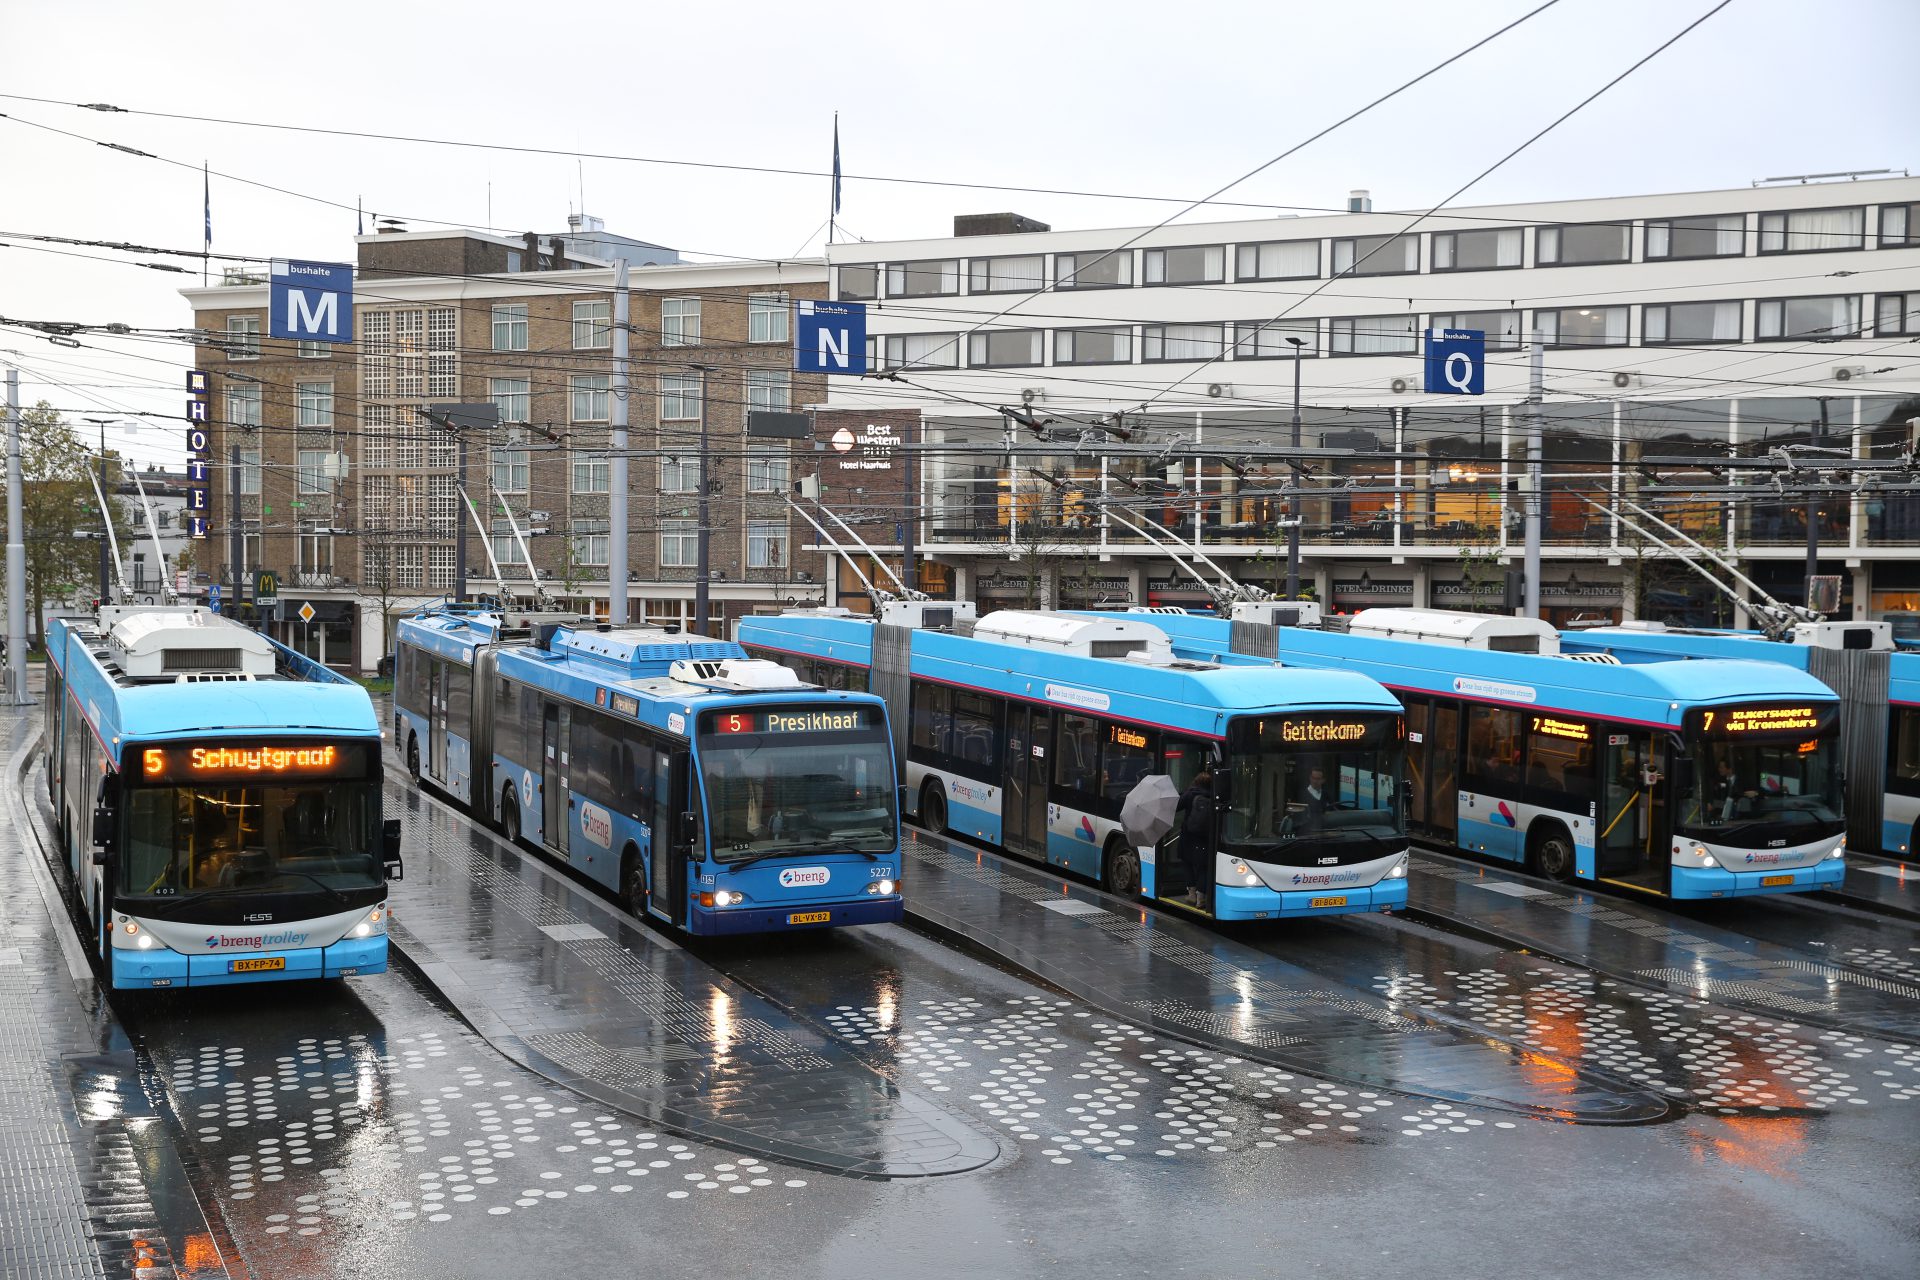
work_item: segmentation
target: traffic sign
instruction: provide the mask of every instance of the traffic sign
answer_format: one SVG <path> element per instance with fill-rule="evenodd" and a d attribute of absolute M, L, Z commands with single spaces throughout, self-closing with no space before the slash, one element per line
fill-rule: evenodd
<path fill-rule="evenodd" d="M 310 602 L 303 602 L 296 614 L 302 622 L 310 624 L 317 614 Z"/>
<path fill-rule="evenodd" d="M 353 269 L 351 265 L 289 260 L 273 260 L 270 276 L 270 336 L 278 339 L 343 343 L 353 342 Z"/>
<path fill-rule="evenodd" d="M 254 597 L 256 605 L 263 607 L 277 604 L 277 575 L 272 570 L 255 570 L 254 579 Z"/>
<path fill-rule="evenodd" d="M 1428 329 L 1426 333 L 1424 391 L 1429 394 L 1484 394 L 1485 331 L 1458 329 Z"/>
<path fill-rule="evenodd" d="M 795 345 L 795 370 L 802 372 L 864 376 L 868 370 L 866 347 L 866 309 L 864 304 L 833 301 L 800 300 L 796 302 Z"/>
<path fill-rule="evenodd" d="M 221 612 L 221 589 L 218 583 L 209 585 L 209 608 L 216 613 Z"/>

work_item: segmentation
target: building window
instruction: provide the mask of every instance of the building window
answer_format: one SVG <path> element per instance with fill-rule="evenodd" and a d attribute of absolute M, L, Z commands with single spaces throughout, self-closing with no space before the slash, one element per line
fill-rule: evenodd
<path fill-rule="evenodd" d="M 750 444 L 746 452 L 746 469 L 747 491 L 751 493 L 784 493 L 788 487 L 789 455 L 787 447 L 782 445 Z"/>
<path fill-rule="evenodd" d="M 783 569 L 788 565 L 788 528 L 784 522 L 753 520 L 747 524 L 748 568 L 753 569 Z"/>
<path fill-rule="evenodd" d="M 1628 338 L 1628 307 L 1565 308 L 1536 311 L 1536 324 L 1546 345 L 1562 347 L 1589 346 L 1625 346 Z"/>
<path fill-rule="evenodd" d="M 1054 342 L 1054 360 L 1056 364 L 1072 365 L 1127 363 L 1132 360 L 1132 335 L 1130 327 L 1056 330 Z"/>
<path fill-rule="evenodd" d="M 1920 203 L 1896 205 L 1881 205 L 1879 213 L 1880 238 L 1878 247 L 1885 248 L 1912 246 L 1920 243 Z"/>
<path fill-rule="evenodd" d="M 1236 252 L 1236 279 L 1242 281 L 1314 278 L 1319 275 L 1320 242 L 1316 240 L 1301 240 L 1238 245 Z"/>
<path fill-rule="evenodd" d="M 1318 320 L 1270 320 L 1242 322 L 1235 325 L 1234 360 L 1294 358 L 1297 349 L 1301 357 L 1313 357 L 1319 353 Z M 1304 344 L 1297 348 L 1288 338 L 1301 338 Z"/>
<path fill-rule="evenodd" d="M 1337 239 L 1332 242 L 1332 267 L 1335 275 L 1365 276 L 1416 273 L 1419 268 L 1419 237 L 1407 235 L 1388 235 Z"/>
<path fill-rule="evenodd" d="M 607 566 L 610 560 L 610 520 L 603 519 L 576 519 L 572 521 L 572 533 L 571 544 L 573 561 L 577 564 L 588 566 Z"/>
<path fill-rule="evenodd" d="M 1036 254 L 995 258 L 970 259 L 968 264 L 969 292 L 974 294 L 1008 292 L 1038 292 L 1045 288 L 1044 255 Z"/>
<path fill-rule="evenodd" d="M 1225 247 L 1217 245 L 1144 250 L 1143 255 L 1143 282 L 1147 285 L 1185 285 L 1223 282 L 1225 278 Z"/>
<path fill-rule="evenodd" d="M 296 384 L 296 397 L 298 425 L 302 427 L 331 428 L 333 424 L 333 386 L 331 382 L 301 382 Z"/>
<path fill-rule="evenodd" d="M 959 336 L 952 333 L 884 335 L 881 341 L 884 354 L 883 366 L 890 369 L 946 369 L 958 367 Z"/>
<path fill-rule="evenodd" d="M 1378 316 L 1339 318 L 1330 321 L 1329 349 L 1333 355 L 1413 354 L 1417 349 L 1417 317 L 1409 315 L 1384 315 Z"/>
<path fill-rule="evenodd" d="M 611 300 L 575 301 L 572 305 L 572 346 L 578 350 L 610 348 L 611 318 Z"/>
<path fill-rule="evenodd" d="M 301 574 L 331 576 L 333 572 L 333 542 L 330 525 L 323 521 L 303 521 L 300 528 L 299 543 L 299 570 Z"/>
<path fill-rule="evenodd" d="M 663 568 L 689 569 L 697 567 L 698 545 L 697 521 L 688 519 L 666 519 L 660 523 L 660 563 Z"/>
<path fill-rule="evenodd" d="M 748 295 L 748 343 L 783 343 L 789 340 L 789 322 L 791 309 L 788 295 L 784 292 Z"/>
<path fill-rule="evenodd" d="M 597 374 L 593 375 L 574 375 L 570 377 L 570 420 L 576 422 L 601 422 L 610 420 L 610 375 Z"/>
<path fill-rule="evenodd" d="M 1433 329 L 1453 329 L 1476 330 L 1485 333 L 1486 350 L 1517 350 L 1523 343 L 1520 331 L 1521 313 L 1517 310 L 1435 314 L 1430 317 L 1429 327 Z"/>
<path fill-rule="evenodd" d="M 238 450 L 240 471 L 239 482 L 239 490 L 242 495 L 257 496 L 261 493 L 262 473 L 262 454 L 259 448 Z"/>
<path fill-rule="evenodd" d="M 530 485 L 530 453 L 523 449 L 496 448 L 491 451 L 490 476 L 494 488 L 502 493 L 527 493 Z"/>
<path fill-rule="evenodd" d="M 699 345 L 701 338 L 700 300 L 695 298 L 672 298 L 663 300 L 661 307 L 661 345 L 670 347 Z"/>
<path fill-rule="evenodd" d="M 433 308 L 426 313 L 427 339 L 427 395 L 434 398 L 449 398 L 458 395 L 458 310 L 454 308 Z"/>
<path fill-rule="evenodd" d="M 1540 227 L 1536 233 L 1536 263 L 1541 266 L 1622 263 L 1630 261 L 1630 225 L 1622 223 L 1592 223 Z"/>
<path fill-rule="evenodd" d="M 1832 295 L 1759 301 L 1756 305 L 1756 337 L 1760 340 L 1807 338 L 1819 339 L 1858 337 L 1860 325 L 1860 298 L 1852 295 Z"/>
<path fill-rule="evenodd" d="M 226 321 L 226 341 L 228 358 L 233 361 L 258 360 L 261 351 L 259 316 L 229 316 Z"/>
<path fill-rule="evenodd" d="M 698 453 L 691 452 L 684 454 L 670 454 L 662 457 L 660 489 L 666 493 L 696 493 L 700 484 L 700 469 Z"/>
<path fill-rule="evenodd" d="M 836 298 L 851 300 L 872 300 L 878 298 L 879 273 L 880 269 L 877 264 L 846 265 L 838 268 L 838 287 L 836 293 Z"/>
<path fill-rule="evenodd" d="M 576 454 L 572 461 L 572 472 L 571 489 L 575 494 L 610 493 L 610 461 L 604 454 Z"/>
<path fill-rule="evenodd" d="M 748 411 L 775 412 L 788 412 L 791 408 L 791 378 L 788 370 L 748 369 L 745 373 L 746 406 Z"/>
<path fill-rule="evenodd" d="M 1643 343 L 1650 345 L 1667 343 L 1680 344 L 1697 344 L 1739 342 L 1742 335 L 1742 304 L 1736 301 L 1646 305 L 1643 311 Z"/>
<path fill-rule="evenodd" d="M 297 489 L 300 496 L 323 496 L 332 494 L 333 485 L 334 453 L 324 450 L 299 450 L 297 456 Z"/>
<path fill-rule="evenodd" d="M 1920 335 L 1920 293 L 1880 295 L 1876 301 L 1876 336 L 1907 336 Z"/>
<path fill-rule="evenodd" d="M 494 561 L 498 564 L 504 577 L 532 576 L 530 569 L 520 550 L 520 542 L 514 531 L 513 523 L 507 519 L 495 518 L 490 523 L 490 535 L 489 540 Z"/>
<path fill-rule="evenodd" d="M 701 416 L 702 380 L 698 375 L 660 375 L 660 416 L 662 420 L 696 420 Z"/>
<path fill-rule="evenodd" d="M 448 589 L 454 586 L 456 563 L 455 550 L 451 547 L 436 547 L 427 548 L 427 586 L 431 589 Z M 414 563 L 418 565 L 418 549 L 413 549 Z M 415 568 L 414 582 L 418 582 L 418 572 Z"/>
<path fill-rule="evenodd" d="M 491 344 L 494 351 L 526 351 L 528 347 L 528 306 L 524 304 L 498 304 L 491 307 Z"/>
<path fill-rule="evenodd" d="M 1009 330 L 994 332 L 980 332 L 969 335 L 969 365 L 976 368 L 1037 366 L 1043 363 L 1043 335 L 1041 330 Z"/>
<path fill-rule="evenodd" d="M 1072 254 L 1055 254 L 1055 286 L 1061 290 L 1077 289 L 1126 287 L 1132 284 L 1133 255 L 1131 250 L 1121 249 L 1105 252 L 1094 251 Z"/>
<path fill-rule="evenodd" d="M 508 379 L 489 379 L 489 398 L 497 408 L 501 423 L 526 423 L 531 421 L 530 410 L 530 378 Z"/>
<path fill-rule="evenodd" d="M 1647 221 L 1646 227 L 1645 259 L 1652 260 L 1689 259 L 1745 255 L 1745 215 L 1735 214 Z"/>
<path fill-rule="evenodd" d="M 1518 227 L 1435 233 L 1432 238 L 1432 270 L 1436 272 L 1516 268 L 1522 265 L 1522 230 Z"/>
<path fill-rule="evenodd" d="M 230 386 L 226 390 L 226 420 L 228 426 L 256 427 L 262 425 L 263 387 L 256 385 Z"/>
<path fill-rule="evenodd" d="M 1759 252 L 1763 254 L 1831 251 L 1863 248 L 1865 209 L 1860 207 L 1767 212 L 1760 215 Z"/>
<path fill-rule="evenodd" d="M 1164 324 L 1143 326 L 1141 336 L 1141 359 L 1150 362 L 1173 361 L 1204 361 L 1217 359 L 1223 355 L 1225 344 L 1225 325 L 1217 324 Z"/>
<path fill-rule="evenodd" d="M 959 259 L 945 259 L 890 263 L 886 267 L 888 297 L 923 296 L 936 296 L 957 294 L 959 290 Z"/>
<path fill-rule="evenodd" d="M 298 340 L 296 350 L 298 358 L 311 360 L 318 359 L 329 359 L 331 355 L 331 348 L 333 344 L 323 341 L 307 340 Z"/>

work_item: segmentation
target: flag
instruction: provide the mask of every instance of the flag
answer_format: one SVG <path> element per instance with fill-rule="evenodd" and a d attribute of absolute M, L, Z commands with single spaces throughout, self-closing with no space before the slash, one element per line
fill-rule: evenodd
<path fill-rule="evenodd" d="M 364 216 L 360 200 L 357 196 L 356 205 L 357 235 L 364 235 Z"/>
<path fill-rule="evenodd" d="M 836 216 L 841 207 L 841 187 L 842 183 L 840 149 L 838 135 L 838 119 L 836 111 L 834 121 L 832 177 L 832 211 Z"/>
<path fill-rule="evenodd" d="M 210 174 L 207 161 L 203 161 L 203 286 L 206 282 L 210 263 L 212 235 L 211 226 L 210 191 Z"/>

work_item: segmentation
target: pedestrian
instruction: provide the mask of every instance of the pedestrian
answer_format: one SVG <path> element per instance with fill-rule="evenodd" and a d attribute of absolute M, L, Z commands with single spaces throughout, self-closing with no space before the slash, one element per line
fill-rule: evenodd
<path fill-rule="evenodd" d="M 1320 832 L 1324 826 L 1324 817 L 1327 806 L 1325 791 L 1325 771 L 1320 765 L 1310 767 L 1303 826 L 1309 832 Z"/>
<path fill-rule="evenodd" d="M 1211 875 L 1212 851 L 1212 827 L 1214 803 L 1213 778 L 1210 768 L 1204 766 L 1181 795 L 1175 811 L 1181 816 L 1180 855 L 1186 873 L 1187 889 L 1184 900 L 1188 905 L 1204 907 L 1207 901 L 1202 886 Z"/>

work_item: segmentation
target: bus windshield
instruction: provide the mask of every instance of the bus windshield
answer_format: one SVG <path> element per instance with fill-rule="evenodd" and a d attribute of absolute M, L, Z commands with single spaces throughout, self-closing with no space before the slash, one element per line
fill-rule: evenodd
<path fill-rule="evenodd" d="M 714 859 L 724 863 L 796 853 L 847 852 L 883 854 L 893 852 L 897 843 L 894 767 L 884 721 L 875 706 L 761 709 L 704 715 L 700 745 L 700 771 Z"/>
<path fill-rule="evenodd" d="M 1836 735 L 1828 733 L 1809 739 L 1758 739 L 1695 738 L 1690 746 L 1694 764 L 1681 809 L 1683 833 L 1699 840 L 1759 848 L 1776 839 L 1798 844 L 1835 833 L 1844 824 Z"/>
<path fill-rule="evenodd" d="M 1229 727 L 1227 742 L 1229 777 L 1222 841 L 1228 852 L 1241 845 L 1244 855 L 1270 861 L 1279 846 L 1286 846 L 1288 861 L 1310 851 L 1347 861 L 1383 856 L 1405 847 L 1405 821 L 1397 790 L 1403 756 L 1398 715 L 1377 713 L 1317 713 L 1238 718 Z"/>
<path fill-rule="evenodd" d="M 380 792 L 376 780 L 334 780 L 133 787 L 129 792 L 118 893 L 135 897 L 177 897 L 228 894 L 347 892 L 381 888 L 385 883 L 380 851 Z"/>

